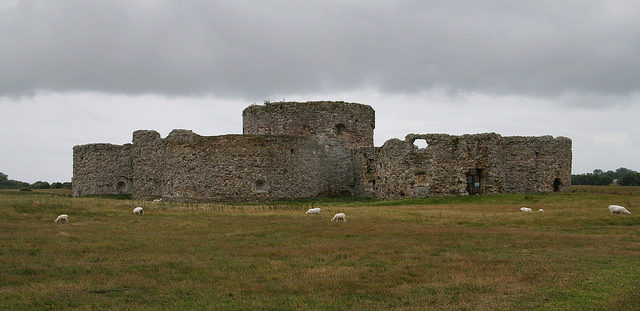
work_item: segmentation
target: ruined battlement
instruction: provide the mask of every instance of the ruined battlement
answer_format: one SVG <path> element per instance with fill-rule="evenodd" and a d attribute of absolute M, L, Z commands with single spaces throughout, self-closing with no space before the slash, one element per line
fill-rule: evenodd
<path fill-rule="evenodd" d="M 571 166 L 571 140 L 564 137 L 506 137 L 493 133 L 454 136 L 445 134 L 407 134 L 404 140 L 390 139 L 381 147 L 373 147 L 374 111 L 370 106 L 341 102 L 310 102 L 302 103 L 283 102 L 250 106 L 243 111 L 243 135 L 201 136 L 189 130 L 175 129 L 164 138 L 154 130 L 138 130 L 133 133 L 132 143 L 123 145 L 91 144 L 74 147 L 73 197 L 100 194 L 129 194 L 136 199 L 161 199 L 177 201 L 265 201 L 322 196 L 354 196 L 384 199 L 394 199 L 424 196 L 569 191 Z M 414 143 L 423 139 L 427 147 L 420 148 Z"/>
<path fill-rule="evenodd" d="M 388 141 L 374 152 L 370 150 L 362 150 L 356 160 L 360 168 L 360 191 L 372 197 L 383 199 L 395 199 L 439 195 L 458 195 L 502 193 L 551 192 L 570 191 L 571 152 L 571 141 L 564 137 L 554 138 L 550 136 L 536 137 L 506 137 L 493 133 L 456 136 L 444 134 L 408 134 L 404 140 L 393 139 Z M 418 140 L 425 140 L 427 147 L 421 148 L 414 144 Z"/>

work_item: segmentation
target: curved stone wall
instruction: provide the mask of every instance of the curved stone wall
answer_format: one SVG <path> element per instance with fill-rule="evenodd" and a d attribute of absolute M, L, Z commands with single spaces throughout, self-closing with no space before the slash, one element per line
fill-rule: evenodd
<path fill-rule="evenodd" d="M 322 143 L 327 139 L 336 138 L 342 140 L 350 148 L 373 146 L 373 133 L 375 126 L 375 112 L 370 106 L 355 103 L 337 102 L 307 102 L 303 103 L 289 102 L 280 102 L 249 106 L 243 112 L 243 133 L 257 135 L 280 135 L 311 136 L 318 137 Z"/>
<path fill-rule="evenodd" d="M 73 165 L 72 192 L 73 196 L 78 196 L 98 194 L 132 194 L 133 189 L 132 178 L 133 174 L 132 167 L 132 144 L 119 145 L 107 144 L 87 144 L 89 145 L 74 146 L 73 151 Z"/>
<path fill-rule="evenodd" d="M 165 167 L 164 162 L 164 142 L 159 133 L 152 130 L 138 130 L 133 133 L 132 161 L 133 167 L 133 199 L 145 199 L 158 198 L 162 196 L 163 175 Z"/>
<path fill-rule="evenodd" d="M 263 201 L 321 196 L 359 196 L 383 199 L 394 199 L 440 195 L 462 195 L 492 193 L 513 193 L 570 191 L 571 140 L 564 137 L 506 137 L 493 133 L 457 136 L 442 134 L 408 134 L 404 140 L 391 139 L 381 147 L 373 147 L 374 111 L 370 106 L 341 102 L 318 102 L 296 103 L 283 102 L 250 106 L 243 111 L 243 135 L 201 136 L 189 130 L 173 130 L 164 140 L 157 131 L 141 130 L 133 132 L 133 143 L 124 145 L 96 144 L 73 147 L 73 196 L 101 194 L 131 194 L 134 199 L 163 198 L 176 201 Z"/>
<path fill-rule="evenodd" d="M 313 197 L 323 192 L 327 187 L 324 168 L 326 158 L 322 147 L 314 137 L 230 135 L 208 137 L 191 134 L 180 133 L 175 136 L 173 132 L 165 139 L 164 162 L 164 184 L 162 190 L 162 197 L 178 201 L 258 201 L 291 198 Z"/>

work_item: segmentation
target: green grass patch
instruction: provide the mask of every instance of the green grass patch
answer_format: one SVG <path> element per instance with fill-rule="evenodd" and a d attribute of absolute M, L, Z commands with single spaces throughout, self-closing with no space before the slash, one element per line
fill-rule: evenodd
<path fill-rule="evenodd" d="M 182 310 L 501 310 L 631 310 L 640 308 L 637 292 L 640 286 L 640 199 L 635 190 L 574 188 L 575 192 L 558 194 L 521 194 L 426 198 L 392 201 L 321 199 L 249 204 L 218 204 L 134 201 L 105 197 L 71 198 L 53 193 L 22 194 L 0 190 L 0 310 L 155 310 L 159 309 Z M 633 215 L 611 215 L 607 209 L 608 204 L 628 205 Z M 347 213 L 347 223 L 332 223 L 328 220 L 337 212 Z M 310 206 L 324 208 L 321 216 L 303 215 Z M 70 216 L 69 224 L 57 224 L 52 221 L 62 212 Z M 133 216 L 134 206 L 144 206 L 145 216 Z M 527 206 L 544 212 L 521 213 L 520 206 Z"/>

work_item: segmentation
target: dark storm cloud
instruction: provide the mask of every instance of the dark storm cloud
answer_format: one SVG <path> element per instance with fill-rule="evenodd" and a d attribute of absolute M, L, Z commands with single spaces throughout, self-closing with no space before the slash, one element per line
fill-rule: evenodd
<path fill-rule="evenodd" d="M 0 96 L 29 94 L 39 89 L 59 91 L 94 91 L 107 93 L 185 95 L 211 94 L 260 100 L 276 94 L 332 92 L 366 88 L 392 93 L 414 93 L 437 87 L 452 91 L 480 92 L 490 94 L 518 94 L 528 96 L 554 96 L 568 92 L 623 96 L 639 92 L 640 81 L 640 13 L 634 1 L 537 1 L 528 1 L 421 1 L 324 1 L 317 3 L 298 1 L 33 1 L 8 2 L 0 7 Z"/>

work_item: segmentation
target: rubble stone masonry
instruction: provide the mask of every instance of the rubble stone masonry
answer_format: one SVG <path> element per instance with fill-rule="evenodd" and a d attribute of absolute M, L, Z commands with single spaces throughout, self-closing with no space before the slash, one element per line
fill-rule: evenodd
<path fill-rule="evenodd" d="M 133 143 L 123 145 L 93 144 L 74 146 L 73 196 L 101 194 L 129 194 L 136 199 L 162 198 L 175 201 L 262 201 L 323 196 L 354 196 L 384 199 L 395 199 L 425 196 L 570 191 L 571 140 L 563 137 L 504 137 L 494 133 L 456 136 L 444 134 L 408 134 L 404 140 L 390 139 L 381 147 L 373 147 L 374 111 L 370 106 L 341 102 L 310 102 L 304 103 L 282 102 L 250 106 L 243 111 L 243 135 L 201 136 L 189 130 L 173 130 L 164 140 L 157 131 L 141 130 L 133 132 Z M 423 139 L 428 146 L 420 148 L 413 143 Z"/>

